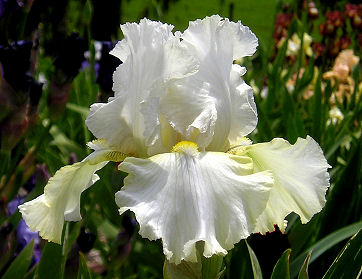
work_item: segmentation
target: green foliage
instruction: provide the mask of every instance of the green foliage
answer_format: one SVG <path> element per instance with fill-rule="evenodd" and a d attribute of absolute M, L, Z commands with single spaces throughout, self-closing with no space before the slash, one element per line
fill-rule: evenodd
<path fill-rule="evenodd" d="M 289 259 L 291 251 L 290 249 L 287 249 L 278 261 L 273 270 L 273 272 L 271 278 L 272 279 L 288 279 L 290 278 Z"/>
<path fill-rule="evenodd" d="M 298 275 L 298 279 L 307 279 L 309 278 L 308 273 L 308 267 L 311 254 L 310 252 L 305 259 L 303 264 L 300 270 Z"/>
<path fill-rule="evenodd" d="M 12 263 L 5 273 L 2 278 L 5 279 L 22 279 L 27 271 L 30 265 L 33 250 L 34 246 L 34 240 L 27 245 Z"/>
<path fill-rule="evenodd" d="M 80 261 L 78 273 L 77 279 L 92 279 L 92 277 L 91 273 L 88 268 L 86 260 L 83 254 L 81 252 L 79 255 L 79 261 Z"/>
<path fill-rule="evenodd" d="M 308 256 L 311 252 L 311 256 L 309 262 L 311 263 L 326 251 L 338 243 L 354 234 L 362 228 L 362 221 L 357 223 L 353 224 L 346 227 L 338 230 L 317 242 L 312 246 L 302 253 L 292 261 L 291 266 L 292 273 L 292 277 L 296 276 L 300 267 L 301 267 L 306 256 Z"/>
<path fill-rule="evenodd" d="M 41 279 L 47 279 L 51 278 L 58 279 L 63 278 L 63 268 L 62 264 L 64 260 L 62 254 L 62 246 L 51 242 L 47 242 L 42 252 L 42 256 L 37 268 L 36 274 L 36 278 Z"/>
<path fill-rule="evenodd" d="M 221 278 L 226 268 L 222 269 L 223 263 L 223 257 L 220 255 L 213 255 L 212 257 L 208 258 L 202 256 L 203 248 L 203 244 L 200 242 L 196 244 L 197 250 L 197 262 L 193 263 L 183 261 L 178 265 L 171 263 L 166 259 L 164 263 L 163 272 L 164 279 L 217 279 Z"/>
<path fill-rule="evenodd" d="M 263 279 L 262 272 L 260 265 L 254 252 L 247 242 L 246 240 L 245 242 L 249 251 L 250 259 L 252 266 L 253 274 L 255 279 Z"/>
<path fill-rule="evenodd" d="M 323 279 L 340 278 L 357 278 L 361 275 L 362 269 L 362 249 L 361 245 L 362 241 L 362 234 L 361 229 L 357 234 L 352 237 L 342 250 L 328 270 L 326 274 L 323 277 Z"/>

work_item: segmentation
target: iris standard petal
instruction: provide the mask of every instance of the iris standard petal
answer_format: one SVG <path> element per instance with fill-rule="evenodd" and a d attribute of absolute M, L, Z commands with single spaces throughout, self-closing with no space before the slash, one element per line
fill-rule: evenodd
<path fill-rule="evenodd" d="M 235 71 L 232 71 L 233 60 L 254 53 L 257 45 L 257 40 L 254 34 L 240 23 L 233 23 L 216 15 L 191 22 L 188 28 L 182 35 L 182 43 L 192 55 L 198 59 L 200 64 L 198 72 L 176 84 L 160 102 L 160 111 L 177 131 L 183 131 L 183 137 L 188 140 L 196 141 L 200 147 L 215 151 L 221 151 L 228 143 L 229 134 L 232 138 L 237 133 L 241 136 L 245 136 L 255 128 L 257 120 L 254 101 L 250 94 L 250 88 L 246 87 L 240 76 L 235 76 Z M 233 118 L 239 114 L 238 120 L 246 116 L 242 124 L 248 123 L 248 127 L 241 130 Z M 176 99 L 183 99 L 180 106 L 171 106 L 168 104 Z M 183 113 L 180 113 L 182 107 Z"/>
<path fill-rule="evenodd" d="M 241 57 L 252 56 L 255 52 L 258 46 L 258 40 L 254 33 L 246 26 L 242 25 L 241 21 L 236 22 L 231 22 L 226 18 L 223 23 L 225 30 L 228 34 L 229 38 L 233 39 L 232 40 L 233 52 L 233 59 L 235 60 L 241 58 Z"/>
<path fill-rule="evenodd" d="M 201 88 L 199 94 L 190 95 L 191 83 L 189 83 L 185 86 L 182 82 L 177 82 L 167 88 L 167 93 L 161 100 L 160 111 L 163 116 L 168 119 L 171 126 L 181 135 L 182 139 L 196 142 L 198 146 L 205 147 L 210 143 L 214 134 L 214 129 L 217 116 L 216 106 L 217 100 L 208 94 L 208 84 L 205 84 L 205 90 Z M 200 89 L 194 87 L 195 91 Z"/>
<path fill-rule="evenodd" d="M 270 196 L 265 210 L 258 220 L 256 232 L 264 232 L 274 230 L 274 224 L 278 225 L 281 230 L 284 230 L 285 224 L 284 219 L 289 213 L 294 212 L 299 215 L 302 223 L 308 222 L 314 214 L 318 213 L 323 207 L 326 201 L 325 196 L 327 190 L 329 186 L 329 174 L 327 170 L 329 166 L 318 143 L 309 136 L 306 139 L 298 138 L 297 142 L 293 145 L 283 139 L 279 138 L 274 139 L 270 142 L 251 145 L 245 148 L 247 153 L 253 160 L 255 172 L 269 170 L 273 173 L 274 181 L 274 185 L 270 192 Z"/>
<path fill-rule="evenodd" d="M 127 154 L 136 154 L 136 143 L 133 134 L 131 125 L 132 121 L 131 116 L 131 112 L 129 107 L 125 107 L 127 96 L 124 95 L 117 98 L 114 98 L 107 103 L 96 103 L 91 105 L 90 112 L 85 122 L 89 129 L 95 137 L 106 139 L 108 144 L 113 148 L 121 151 Z"/>
<path fill-rule="evenodd" d="M 122 161 L 126 156 L 121 152 L 109 149 L 104 141 L 94 141 L 88 145 L 96 150 L 82 161 L 68 166 L 63 167 L 56 172 L 54 176 L 50 179 L 44 189 L 44 194 L 35 199 L 23 204 L 18 207 L 26 223 L 32 231 L 39 231 L 40 236 L 52 242 L 60 243 L 64 220 L 69 221 L 77 221 L 81 220 L 80 209 L 80 199 L 81 193 L 96 182 L 100 178 L 94 173 L 103 167 L 110 161 Z"/>
<path fill-rule="evenodd" d="M 149 137 L 154 137 L 158 121 L 158 107 L 154 107 L 154 112 L 142 109 L 141 105 L 148 107 L 147 102 L 152 102 L 152 98 L 158 98 L 165 90 L 165 83 L 191 75 L 197 71 L 198 65 L 197 60 L 192 57 L 180 43 L 180 39 L 172 34 L 173 26 L 152 21 L 143 18 L 139 23 L 127 23 L 121 26 L 125 39 L 118 43 L 111 53 L 120 58 L 123 62 L 116 70 L 113 76 L 115 97 L 110 99 L 107 104 L 94 104 L 91 108 L 91 112 L 86 121 L 88 128 L 96 137 L 106 139 L 111 146 L 127 153 L 135 153 L 136 149 L 139 156 L 147 156 L 147 143 L 155 140 Z M 145 121 L 151 119 L 153 121 Z"/>
<path fill-rule="evenodd" d="M 232 115 L 230 132 L 228 136 L 228 143 L 231 144 L 237 141 L 237 139 L 245 136 L 249 134 L 256 128 L 258 119 L 257 116 L 257 109 L 254 101 L 253 90 L 246 82 L 239 77 L 245 73 L 245 68 L 241 67 L 237 64 L 233 64 L 232 69 L 230 74 L 231 92 Z"/>
<path fill-rule="evenodd" d="M 124 186 L 116 195 L 116 201 L 122 213 L 129 209 L 135 213 L 140 226 L 140 235 L 153 240 L 162 238 L 164 253 L 169 261 L 178 264 L 181 260 L 190 261 L 196 261 L 196 242 L 205 241 L 204 256 L 210 257 L 214 254 L 220 254 L 225 255 L 234 244 L 254 231 L 257 217 L 264 210 L 269 194 L 269 190 L 274 182 L 269 171 L 252 174 L 252 162 L 250 158 L 218 152 L 198 152 L 196 144 L 188 142 L 182 142 L 173 147 L 173 152 L 156 155 L 148 159 L 128 158 L 118 167 L 129 174 L 124 181 Z"/>

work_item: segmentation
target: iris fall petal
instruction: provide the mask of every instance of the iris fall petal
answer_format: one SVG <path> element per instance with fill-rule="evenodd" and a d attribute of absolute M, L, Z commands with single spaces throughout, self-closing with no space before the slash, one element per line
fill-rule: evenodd
<path fill-rule="evenodd" d="M 277 224 L 282 231 L 285 227 L 284 219 L 289 213 L 294 212 L 299 215 L 302 223 L 308 222 L 314 214 L 318 213 L 323 207 L 326 201 L 325 196 L 327 190 L 329 186 L 329 175 L 327 171 L 330 167 L 327 162 L 320 147 L 309 135 L 306 139 L 298 138 L 297 142 L 293 145 L 281 138 L 277 138 L 268 143 L 263 143 L 251 145 L 246 148 L 247 154 L 253 159 L 255 171 L 262 171 L 269 170 L 273 173 L 274 181 L 274 185 L 270 192 L 270 196 L 265 210 L 258 220 L 256 232 L 264 232 L 274 230 L 274 225 Z"/>
<path fill-rule="evenodd" d="M 120 161 L 124 159 L 125 155 L 119 151 L 111 150 L 104 141 L 95 141 L 88 144 L 95 151 L 82 161 L 68 166 L 63 167 L 54 174 L 44 189 L 44 194 L 33 200 L 20 205 L 19 209 L 26 223 L 32 231 L 39 231 L 40 236 L 50 241 L 60 243 L 64 220 L 69 221 L 77 221 L 81 220 L 80 209 L 80 199 L 81 193 L 96 182 L 100 178 L 94 173 L 103 167 L 110 161 Z"/>
<path fill-rule="evenodd" d="M 118 167 L 129 174 L 124 182 L 124 186 L 116 195 L 116 201 L 122 213 L 129 209 L 135 213 L 140 226 L 140 234 L 152 240 L 162 238 L 164 254 L 169 261 L 177 264 L 183 260 L 196 262 L 196 242 L 205 241 L 204 256 L 210 257 L 214 254 L 220 254 L 225 255 L 234 244 L 254 231 L 257 217 L 264 210 L 269 194 L 269 190 L 273 182 L 271 175 L 268 171 L 252 174 L 252 162 L 251 158 L 216 152 L 200 152 L 190 143 L 183 142 L 174 152 L 156 155 L 147 159 L 142 159 L 129 157 Z"/>
<path fill-rule="evenodd" d="M 38 231 L 41 237 L 50 241 L 55 242 L 60 244 L 64 220 L 71 221 L 78 221 L 81 219 L 80 210 L 80 197 L 82 192 L 89 187 L 100 178 L 94 173 L 106 164 L 102 163 L 91 165 L 86 162 L 80 162 L 69 166 L 66 166 L 57 171 L 55 175 L 51 178 L 44 190 L 44 194 L 33 200 L 18 206 L 26 223 L 32 231 Z"/>

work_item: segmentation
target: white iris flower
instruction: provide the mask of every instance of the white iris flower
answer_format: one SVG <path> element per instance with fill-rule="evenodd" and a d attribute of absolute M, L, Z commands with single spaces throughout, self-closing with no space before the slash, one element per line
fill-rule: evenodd
<path fill-rule="evenodd" d="M 326 191 L 329 185 L 328 165 L 320 147 L 311 137 L 300 139 L 293 145 L 282 139 L 275 139 L 268 143 L 253 144 L 245 138 L 256 127 L 257 115 L 251 87 L 245 83 L 241 77 L 247 69 L 233 64 L 233 60 L 253 55 L 258 45 L 256 36 L 239 22 L 235 23 L 216 15 L 192 22 L 184 33 L 171 33 L 173 26 L 144 19 L 138 24 L 128 23 L 121 26 L 125 39 L 119 42 L 111 53 L 123 62 L 114 73 L 114 96 L 106 103 L 93 104 L 86 123 L 91 132 L 100 140 L 88 144 L 95 151 L 81 162 L 61 168 L 49 182 L 41 196 L 18 207 L 31 230 L 38 230 L 43 238 L 60 243 L 63 221 L 77 221 L 81 219 L 79 210 L 81 193 L 99 178 L 95 173 L 109 161 L 123 161 L 118 168 L 128 174 L 122 189 L 116 193 L 116 202 L 122 213 L 129 209 L 134 212 L 140 225 L 140 235 L 150 239 L 162 239 L 164 253 L 169 261 L 177 264 L 183 261 L 197 261 L 195 243 L 204 241 L 204 256 L 209 257 L 215 254 L 224 255 L 241 239 L 245 239 L 252 233 L 274 230 L 275 223 L 284 231 L 286 216 L 292 212 L 297 213 L 304 224 L 324 206 Z"/>

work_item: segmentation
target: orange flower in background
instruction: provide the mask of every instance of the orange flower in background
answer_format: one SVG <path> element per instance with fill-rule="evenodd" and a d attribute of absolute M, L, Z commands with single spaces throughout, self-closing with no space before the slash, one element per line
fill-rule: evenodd
<path fill-rule="evenodd" d="M 337 80 L 341 82 L 349 82 L 350 74 L 351 73 L 354 66 L 358 64 L 359 60 L 359 57 L 355 56 L 353 50 L 349 49 L 345 50 L 343 50 L 338 56 L 336 59 L 334 64 L 332 70 L 323 74 L 323 78 L 326 79 L 333 79 Z"/>
<path fill-rule="evenodd" d="M 335 61 L 331 71 L 329 71 L 323 74 L 323 78 L 332 80 L 333 84 L 337 82 L 338 84 L 338 91 L 333 94 L 331 98 L 332 103 L 334 103 L 336 98 L 342 103 L 345 95 L 348 99 L 353 91 L 354 86 L 354 82 L 351 76 L 352 71 L 354 66 L 356 66 L 359 62 L 359 57 L 355 56 L 352 49 L 348 49 L 340 52 Z"/>

